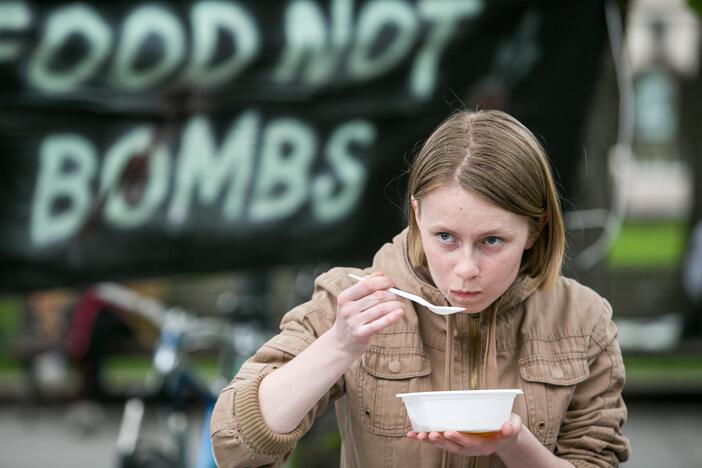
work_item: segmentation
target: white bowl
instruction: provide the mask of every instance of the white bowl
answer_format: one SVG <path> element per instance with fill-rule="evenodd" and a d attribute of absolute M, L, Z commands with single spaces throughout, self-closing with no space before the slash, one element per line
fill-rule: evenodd
<path fill-rule="evenodd" d="M 509 420 L 516 395 L 524 393 L 519 389 L 498 389 L 490 390 L 444 391 L 409 393 L 397 394 L 404 402 L 414 432 L 446 431 L 477 432 L 492 432 L 499 431 L 503 423 Z"/>

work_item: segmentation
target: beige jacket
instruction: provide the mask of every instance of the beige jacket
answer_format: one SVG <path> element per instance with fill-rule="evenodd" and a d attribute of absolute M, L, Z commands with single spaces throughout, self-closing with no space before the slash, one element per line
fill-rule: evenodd
<path fill-rule="evenodd" d="M 291 359 L 334 324 L 337 294 L 354 284 L 347 272 L 362 274 L 380 270 L 393 279 L 397 287 L 427 298 L 431 303 L 446 304 L 445 299 L 423 273 L 414 270 L 407 259 L 406 230 L 377 252 L 372 267 L 364 271 L 336 268 L 318 277 L 313 298 L 286 314 L 281 323 L 281 331 L 244 364 L 230 384 L 221 392 L 210 423 L 213 449 L 219 467 L 279 466 L 329 403 L 334 402 L 342 441 L 341 466 L 345 468 L 406 467 L 504 467 L 498 457 L 458 457 L 404 436 L 412 428 L 400 399 L 395 397 L 397 393 L 451 389 L 498 388 L 522 388 L 525 394 L 517 397 L 513 410 L 548 449 L 577 467 L 615 467 L 629 456 L 629 443 L 620 430 L 628 415 L 621 394 L 624 383 L 624 368 L 609 304 L 593 291 L 570 279 L 560 278 L 556 286 L 547 292 L 534 289 L 532 280 L 518 280 L 499 300 L 491 311 L 472 315 L 438 316 L 422 307 L 407 301 L 403 319 L 374 337 L 370 348 L 327 393 L 291 434 L 272 433 L 263 422 L 258 404 L 258 385 L 264 376 Z"/>

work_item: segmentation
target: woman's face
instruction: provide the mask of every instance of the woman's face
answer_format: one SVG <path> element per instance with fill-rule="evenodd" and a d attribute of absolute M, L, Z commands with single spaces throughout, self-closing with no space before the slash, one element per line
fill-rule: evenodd
<path fill-rule="evenodd" d="M 504 210 L 473 193 L 455 184 L 431 192 L 420 201 L 414 199 L 412 203 L 430 273 L 436 285 L 452 305 L 465 307 L 467 312 L 473 313 L 482 311 L 504 293 L 514 281 L 519 271 L 523 253 L 532 246 L 537 236 L 532 234 L 528 218 Z"/>

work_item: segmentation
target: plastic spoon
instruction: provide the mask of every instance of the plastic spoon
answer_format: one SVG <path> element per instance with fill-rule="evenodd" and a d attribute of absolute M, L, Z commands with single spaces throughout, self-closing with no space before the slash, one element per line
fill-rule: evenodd
<path fill-rule="evenodd" d="M 418 296 L 395 288 L 390 288 L 388 291 L 417 303 L 426 307 L 433 312 L 440 315 L 448 315 L 460 312 L 465 310 L 465 308 L 452 306 L 445 306 L 435 305 Z M 348 276 L 359 281 L 363 281 L 365 278 L 359 276 L 354 274 L 348 274 Z"/>

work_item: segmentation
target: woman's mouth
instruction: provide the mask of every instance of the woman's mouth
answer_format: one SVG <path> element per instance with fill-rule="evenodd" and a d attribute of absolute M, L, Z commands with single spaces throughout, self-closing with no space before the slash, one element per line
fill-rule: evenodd
<path fill-rule="evenodd" d="M 452 296 L 459 300 L 464 300 L 471 299 L 477 297 L 480 293 L 480 291 L 473 291 L 455 290 L 451 290 L 450 293 Z"/>

